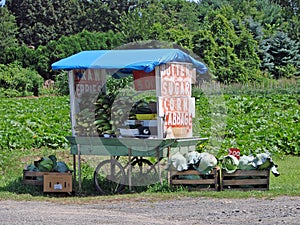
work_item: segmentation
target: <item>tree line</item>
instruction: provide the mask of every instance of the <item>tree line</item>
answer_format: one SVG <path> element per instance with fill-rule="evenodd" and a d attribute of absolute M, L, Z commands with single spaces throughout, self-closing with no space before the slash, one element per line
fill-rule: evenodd
<path fill-rule="evenodd" d="M 225 83 L 255 81 L 260 81 L 264 79 L 273 79 L 299 77 L 300 47 L 299 41 L 300 31 L 299 11 L 300 5 L 300 0 L 200 0 L 196 1 L 176 0 L 60 0 L 7 0 L 5 5 L 0 8 L 1 21 L 0 26 L 0 61 L 2 65 L 2 76 L 0 73 L 0 88 L 9 85 L 5 80 L 12 74 L 11 70 L 17 71 L 27 70 L 34 71 L 44 79 L 54 79 L 54 73 L 51 69 L 51 64 L 58 60 L 83 50 L 100 49 L 112 49 L 125 44 L 143 41 L 166 41 L 189 51 L 200 57 L 200 60 L 208 66 L 210 72 L 217 81 Z"/>

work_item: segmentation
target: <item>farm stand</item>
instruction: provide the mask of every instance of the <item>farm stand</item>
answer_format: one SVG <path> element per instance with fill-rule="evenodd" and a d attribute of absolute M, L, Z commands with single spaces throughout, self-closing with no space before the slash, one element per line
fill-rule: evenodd
<path fill-rule="evenodd" d="M 206 140 L 205 138 L 193 137 L 192 120 L 195 115 L 195 99 L 191 97 L 192 85 L 196 80 L 196 73 L 203 74 L 208 70 L 203 64 L 182 51 L 177 49 L 130 49 L 128 50 L 104 50 L 84 51 L 52 64 L 53 70 L 68 70 L 72 129 L 72 137 L 68 137 L 71 147 L 71 153 L 74 157 L 74 169 L 76 178 L 76 154 L 78 158 L 78 170 L 79 190 L 81 185 L 80 156 L 85 154 L 107 156 L 111 158 L 100 163 L 95 170 L 94 179 L 97 188 L 102 194 L 117 193 L 121 190 L 121 185 L 128 184 L 130 188 L 132 184 L 131 176 L 134 171 L 132 169 L 133 165 L 139 165 L 139 172 L 147 164 L 147 170 L 141 175 L 147 175 L 154 170 L 158 173 L 159 181 L 162 182 L 160 172 L 160 162 L 162 158 L 167 157 L 175 151 L 188 151 L 194 148 L 197 142 Z M 118 90 L 113 92 L 109 87 L 108 82 L 112 77 L 122 79 L 122 77 L 133 77 L 133 83 L 123 86 Z M 128 161 L 125 166 L 120 164 L 119 157 L 127 157 Z M 151 162 L 143 157 L 156 157 L 155 161 Z M 147 97 L 151 97 L 151 101 L 146 101 Z M 103 190 L 105 186 L 109 186 L 107 190 Z M 103 180 L 109 184 L 103 184 Z"/>

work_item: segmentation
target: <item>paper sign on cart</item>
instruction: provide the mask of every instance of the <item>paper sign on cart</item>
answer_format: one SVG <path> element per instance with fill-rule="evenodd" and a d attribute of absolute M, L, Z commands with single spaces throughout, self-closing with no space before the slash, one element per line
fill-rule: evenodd
<path fill-rule="evenodd" d="M 155 90 L 156 86 L 155 77 L 155 71 L 148 73 L 142 70 L 135 70 L 134 72 L 133 70 L 133 75 L 135 90 L 140 91 L 151 90 Z"/>

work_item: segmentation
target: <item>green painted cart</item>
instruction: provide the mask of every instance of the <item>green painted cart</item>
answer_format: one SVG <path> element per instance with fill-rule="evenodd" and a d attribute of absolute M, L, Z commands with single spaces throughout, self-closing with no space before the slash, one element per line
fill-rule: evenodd
<path fill-rule="evenodd" d="M 81 174 L 80 155 L 95 155 L 108 156 L 109 158 L 101 161 L 97 166 L 94 172 L 94 181 L 96 189 L 102 194 L 116 194 L 121 192 L 127 184 L 131 190 L 131 185 L 140 185 L 158 182 L 162 182 L 161 167 L 160 162 L 163 158 L 168 157 L 172 151 L 184 151 L 194 146 L 199 142 L 206 141 L 206 138 L 161 139 L 129 138 L 112 138 L 90 137 L 67 137 L 67 138 L 71 145 L 71 153 L 74 157 L 74 175 L 76 178 L 76 154 L 78 158 L 78 169 L 79 189 L 81 189 Z M 123 161 L 119 159 L 123 156 Z M 124 161 L 124 157 L 128 159 Z M 151 157 L 151 161 L 147 158 Z M 134 181 L 132 175 L 134 175 Z"/>

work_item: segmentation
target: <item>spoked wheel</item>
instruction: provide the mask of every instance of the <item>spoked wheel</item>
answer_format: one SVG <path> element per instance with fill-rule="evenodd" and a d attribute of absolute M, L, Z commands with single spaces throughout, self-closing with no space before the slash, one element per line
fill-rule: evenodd
<path fill-rule="evenodd" d="M 148 160 L 141 157 L 135 157 L 131 162 L 131 171 L 132 181 L 132 185 L 137 186 L 146 186 L 150 184 L 156 183 L 158 180 L 158 174 L 156 169 L 152 162 Z"/>
<path fill-rule="evenodd" d="M 96 189 L 101 193 L 107 195 L 116 194 L 121 192 L 124 188 L 125 181 L 126 177 L 124 169 L 120 163 L 116 160 L 112 158 L 112 159 L 108 160 L 105 160 L 100 163 L 99 163 L 94 172 L 94 181 Z"/>

